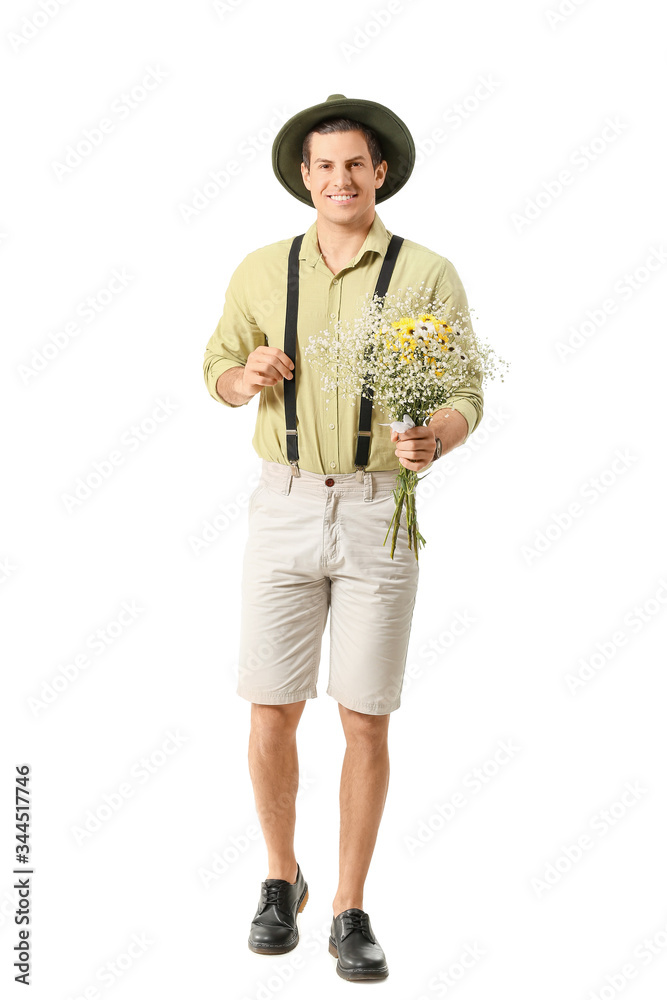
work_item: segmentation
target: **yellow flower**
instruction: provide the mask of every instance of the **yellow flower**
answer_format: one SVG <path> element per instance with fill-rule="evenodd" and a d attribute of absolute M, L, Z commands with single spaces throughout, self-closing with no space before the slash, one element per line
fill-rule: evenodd
<path fill-rule="evenodd" d="M 395 352 L 400 352 L 402 364 L 414 363 L 418 341 L 420 345 L 420 361 L 424 356 L 421 352 L 423 350 L 428 364 L 435 365 L 437 356 L 440 349 L 450 341 L 445 332 L 452 332 L 452 328 L 448 324 L 429 313 L 423 313 L 416 317 L 404 316 L 397 320 L 391 322 L 389 329 L 383 331 L 385 347 Z M 421 330 L 418 336 L 415 335 L 417 324 L 431 323 L 436 334 L 422 335 Z M 444 371 L 435 369 L 437 375 L 443 375 Z"/>
<path fill-rule="evenodd" d="M 436 334 L 440 334 L 441 329 L 443 329 L 447 332 L 452 332 L 452 328 L 444 321 L 437 318 L 431 314 L 425 314 L 419 317 L 421 322 L 431 322 L 435 328 Z"/>
<path fill-rule="evenodd" d="M 408 332 L 414 332 L 415 326 L 415 322 L 412 318 L 404 317 L 391 323 L 394 328 L 399 330 L 402 329 L 406 330 Z"/>

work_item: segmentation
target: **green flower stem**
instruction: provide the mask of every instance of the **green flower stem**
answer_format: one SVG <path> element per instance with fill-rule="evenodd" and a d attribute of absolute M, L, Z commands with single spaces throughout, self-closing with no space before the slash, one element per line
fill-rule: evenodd
<path fill-rule="evenodd" d="M 418 553 L 419 545 L 425 546 L 426 541 L 418 530 L 416 510 L 416 487 L 420 477 L 415 472 L 402 466 L 397 475 L 397 484 L 394 494 L 396 502 L 395 510 L 383 544 L 386 544 L 389 532 L 393 529 L 390 557 L 393 559 L 403 506 L 405 502 L 406 514 L 406 520 L 409 548 L 414 549 L 415 559 L 418 560 Z"/>

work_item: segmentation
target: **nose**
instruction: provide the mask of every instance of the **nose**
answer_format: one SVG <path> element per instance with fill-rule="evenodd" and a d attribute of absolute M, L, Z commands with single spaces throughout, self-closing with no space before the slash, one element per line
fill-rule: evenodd
<path fill-rule="evenodd" d="M 331 179 L 334 186 L 339 189 L 346 189 L 349 185 L 351 175 L 349 169 L 344 165 L 333 167 Z"/>

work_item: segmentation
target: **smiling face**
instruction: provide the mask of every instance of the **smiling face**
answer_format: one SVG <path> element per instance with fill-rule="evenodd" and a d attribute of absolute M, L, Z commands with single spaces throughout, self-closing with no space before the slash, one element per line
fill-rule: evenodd
<path fill-rule="evenodd" d="M 333 224 L 357 223 L 368 218 L 372 221 L 375 211 L 375 191 L 382 186 L 387 172 L 387 163 L 384 159 L 374 170 L 364 134 L 357 130 L 345 132 L 313 134 L 310 145 L 310 171 L 301 162 L 301 171 L 305 186 L 309 190 L 317 213 Z"/>

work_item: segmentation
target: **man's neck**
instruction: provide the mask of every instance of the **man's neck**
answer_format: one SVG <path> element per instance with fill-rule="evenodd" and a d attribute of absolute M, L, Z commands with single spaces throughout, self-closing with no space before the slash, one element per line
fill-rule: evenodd
<path fill-rule="evenodd" d="M 318 215 L 316 226 L 319 249 L 328 263 L 345 263 L 356 255 L 365 241 L 375 218 L 375 211 L 370 218 L 361 219 L 357 225 L 336 225 Z"/>

